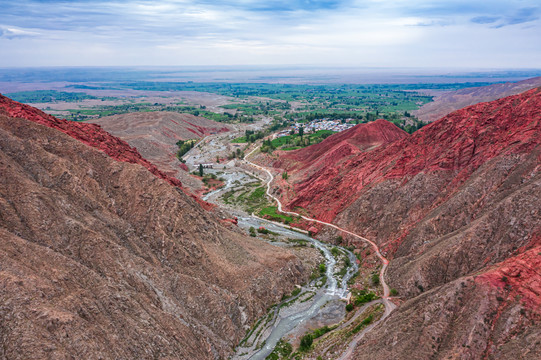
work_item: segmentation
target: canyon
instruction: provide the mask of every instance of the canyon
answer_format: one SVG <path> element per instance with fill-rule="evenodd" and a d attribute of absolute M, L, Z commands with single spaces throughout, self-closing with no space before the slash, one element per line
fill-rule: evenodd
<path fill-rule="evenodd" d="M 101 125 L 61 120 L 0 95 L 0 227 L 2 242 L 0 253 L 0 325 L 0 358 L 82 357 L 87 358 L 170 358 L 212 359 L 229 357 L 257 319 L 267 318 L 269 305 L 287 301 L 282 297 L 309 280 L 310 272 L 293 252 L 249 236 L 236 220 L 226 218 L 227 212 L 193 194 L 179 179 L 185 172 L 171 155 L 177 139 L 206 136 L 211 139 L 198 150 L 198 159 L 205 159 L 205 145 L 220 149 L 219 134 L 229 131 L 229 126 L 172 113 L 139 113 L 99 119 Z M 237 161 L 234 170 L 264 182 L 268 197 L 278 202 L 278 208 L 300 220 L 300 225 L 322 240 L 355 249 L 360 267 L 368 265 L 383 281 L 384 316 L 368 331 L 361 333 L 344 356 L 356 359 L 541 359 L 541 206 L 541 87 L 525 92 L 457 110 L 411 134 L 382 119 L 358 125 L 305 148 L 268 154 L 258 153 L 259 145 L 247 146 L 246 159 Z M 285 231 L 282 225 L 269 223 L 276 232 Z"/>

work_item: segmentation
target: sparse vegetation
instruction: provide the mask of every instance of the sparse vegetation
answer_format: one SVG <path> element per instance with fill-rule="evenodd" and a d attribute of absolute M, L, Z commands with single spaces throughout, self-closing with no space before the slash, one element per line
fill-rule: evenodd
<path fill-rule="evenodd" d="M 189 140 L 179 140 L 176 144 L 179 148 L 176 154 L 176 156 L 179 160 L 183 162 L 182 157 L 190 150 L 194 147 L 197 141 L 197 139 L 191 139 Z"/>

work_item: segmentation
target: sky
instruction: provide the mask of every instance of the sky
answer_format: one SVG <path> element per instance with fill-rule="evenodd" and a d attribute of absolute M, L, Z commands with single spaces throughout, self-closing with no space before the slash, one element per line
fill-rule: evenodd
<path fill-rule="evenodd" d="M 173 66 L 196 65 L 298 65 L 376 67 L 510 69 L 541 68 L 541 2 L 537 0 L 268 0 L 179 0 L 147 1 L 117 0 L 105 1 L 73 0 L 0 0 L 0 67 L 49 66 Z"/>

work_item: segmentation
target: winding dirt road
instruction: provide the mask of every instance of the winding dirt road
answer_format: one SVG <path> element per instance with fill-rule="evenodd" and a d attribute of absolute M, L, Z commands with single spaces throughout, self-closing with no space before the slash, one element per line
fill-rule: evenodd
<path fill-rule="evenodd" d="M 243 160 L 248 164 L 267 173 L 269 175 L 269 179 L 266 185 L 267 189 L 266 194 L 271 198 L 275 200 L 278 206 L 278 211 L 285 214 L 296 216 L 308 221 L 317 223 L 334 228 L 359 239 L 371 245 L 383 265 L 380 272 L 380 281 L 383 287 L 384 293 L 382 299 L 385 309 L 383 316 L 375 323 L 374 323 L 356 336 L 350 343 L 346 351 L 342 355 L 338 360 L 345 360 L 350 358 L 355 347 L 365 334 L 389 316 L 392 310 L 396 308 L 396 305 L 390 301 L 390 290 L 385 280 L 385 274 L 389 261 L 381 253 L 377 245 L 372 241 L 366 238 L 330 223 L 325 222 L 304 216 L 297 213 L 283 210 L 280 200 L 271 193 L 271 184 L 274 179 L 274 176 L 269 169 L 251 162 L 247 158 L 260 148 L 258 146 L 245 155 Z"/>

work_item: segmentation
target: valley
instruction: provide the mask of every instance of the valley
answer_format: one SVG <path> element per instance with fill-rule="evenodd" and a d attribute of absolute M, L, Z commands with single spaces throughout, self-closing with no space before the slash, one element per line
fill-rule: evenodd
<path fill-rule="evenodd" d="M 0 1 L 0 356 L 5 360 L 541 360 L 541 5 L 539 0 L 492 1 L 210 0 L 44 0 Z"/>
<path fill-rule="evenodd" d="M 424 127 L 408 110 L 395 109 L 380 113 L 378 109 L 392 95 L 403 97 L 407 88 L 382 87 L 381 104 L 358 113 L 353 109 L 338 112 L 337 104 L 321 103 L 315 99 L 323 94 L 331 99 L 343 101 L 360 87 L 321 88 L 315 97 L 306 86 L 278 93 L 290 87 L 241 84 L 237 86 L 197 85 L 190 86 L 218 92 L 200 95 L 218 103 L 186 104 L 164 109 L 159 102 L 143 111 L 138 107 L 85 121 L 65 121 L 2 97 L 0 111 L 7 140 L 2 143 L 4 161 L 12 176 L 43 187 L 38 203 L 60 201 L 49 193 L 61 174 L 61 189 L 69 195 L 61 200 L 83 213 L 75 220 L 87 228 L 100 221 L 115 229 L 113 239 L 131 261 L 151 261 L 158 276 L 146 282 L 158 295 L 161 309 L 153 316 L 168 316 L 159 311 L 190 314 L 168 322 L 172 327 L 187 326 L 201 336 L 205 351 L 189 348 L 179 357 L 248 359 L 357 359 L 374 357 L 404 359 L 414 348 L 424 360 L 443 353 L 475 358 L 485 353 L 509 359 L 520 350 L 507 347 L 512 337 L 535 337 L 539 332 L 539 274 L 534 270 L 539 258 L 539 152 L 540 114 L 538 89 L 462 109 Z M 37 154 L 60 151 L 57 156 L 81 164 L 88 160 L 56 149 L 55 130 L 117 160 L 149 171 L 144 176 L 93 158 L 86 173 L 76 166 L 50 174 L 39 167 L 39 159 L 31 160 L 29 169 L 12 151 L 27 133 L 14 125 L 13 119 L 25 119 L 36 134 L 31 146 Z M 32 211 L 13 199 L 13 188 L 6 183 L 1 187 L 6 218 L 0 218 L 4 228 L 27 242 L 40 244 L 40 239 L 17 221 L 18 212 Z M 65 103 L 109 100 L 55 92 L 23 95 L 41 96 L 52 104 L 60 97 Z M 467 330 L 453 319 L 484 319 L 475 336 L 466 339 Z M 80 255 L 66 250 L 52 234 L 47 247 L 77 262 Z M 95 170 L 104 168 L 125 183 L 119 194 L 106 175 L 95 180 Z M 181 291 L 162 277 L 172 275 L 192 277 Z M 80 178 L 98 194 L 83 193 L 94 202 L 85 204 L 77 185 Z M 130 289 L 129 274 L 122 273 L 114 279 L 121 289 Z M 60 328 L 86 332 L 85 327 L 66 320 Z M 177 191 L 151 190 L 155 181 L 163 181 Z M 521 351 L 531 355 L 541 351 L 535 341 Z M 202 299 L 215 307 L 209 317 L 198 302 Z M 200 221 L 187 234 L 184 225 L 193 223 L 193 210 Z M 146 259 L 138 249 L 152 246 L 152 259 Z M 106 265 L 84 258 L 100 271 L 110 272 Z M 141 348 L 121 348 L 122 354 L 142 354 Z M 16 273 L 26 265 L 13 261 L 8 271 Z M 6 294 L 24 310 L 28 295 L 15 299 Z M 129 184 L 135 184 L 137 200 L 129 199 Z M 314 111 L 301 104 L 306 101 L 323 106 Z M 189 289 L 206 289 L 197 301 Z M 90 238 L 97 247 L 103 235 L 98 232 Z M 401 337 L 400 345 L 384 346 L 397 336 Z M 65 225 L 59 222 L 52 227 L 60 233 Z M 206 117 L 206 110 L 225 117 Z M 224 91 L 234 89 L 241 100 Z M 175 203 L 175 212 L 154 209 L 165 209 Z M 202 113 L 179 113 L 189 108 Z M 442 300 L 449 306 L 440 311 Z M 149 236 L 158 243 L 147 244 Z M 341 96 L 329 97 L 334 90 Z M 166 212 L 173 222 L 161 216 Z M 16 256 L 12 250 L 5 259 Z M 175 332 L 164 332 L 167 339 Z M 173 344 L 168 351 L 178 351 Z M 429 343 L 419 348 L 420 341 Z"/>
<path fill-rule="evenodd" d="M 345 300 L 350 297 L 350 286 L 358 275 L 357 258 L 351 251 L 343 247 L 325 244 L 309 236 L 307 231 L 299 230 L 280 222 L 267 220 L 253 215 L 250 211 L 271 206 L 273 204 L 261 199 L 260 190 L 266 189 L 268 198 L 277 202 L 277 214 L 291 215 L 290 221 L 284 217 L 275 219 L 288 222 L 303 218 L 300 214 L 282 212 L 280 201 L 268 193 L 273 176 L 271 172 L 247 160 L 252 153 L 259 150 L 259 145 L 254 145 L 252 150 L 242 159 L 238 159 L 236 165 L 231 164 L 203 170 L 208 174 L 214 174 L 225 181 L 225 185 L 202 196 L 204 200 L 213 202 L 220 206 L 227 206 L 228 212 L 238 220 L 238 226 L 247 232 L 261 237 L 272 244 L 290 249 L 302 258 L 307 255 L 298 252 L 296 248 L 307 249 L 322 257 L 316 267 L 309 283 L 296 289 L 291 295 L 269 309 L 268 315 L 258 321 L 239 345 L 232 359 L 265 359 L 272 354 L 278 344 L 294 344 L 295 348 L 299 345 L 302 336 L 319 327 L 336 327 L 329 335 L 340 331 L 346 333 L 358 325 L 358 319 L 369 307 L 383 302 L 386 308 L 384 313 L 378 321 L 383 320 L 394 306 L 388 299 L 389 289 L 384 280 L 385 264 L 380 272 L 383 300 L 369 301 L 363 308 L 346 316 Z M 210 135 L 198 146 L 184 156 L 186 163 L 190 168 L 197 169 L 197 164 L 211 162 L 227 153 L 229 144 L 234 134 Z M 253 194 L 260 193 L 258 197 L 263 204 L 248 203 L 248 207 L 231 205 L 229 193 L 243 193 L 250 187 L 255 189 L 244 198 L 258 202 Z M 333 353 L 337 354 L 348 345 L 349 341 L 333 339 Z"/>

